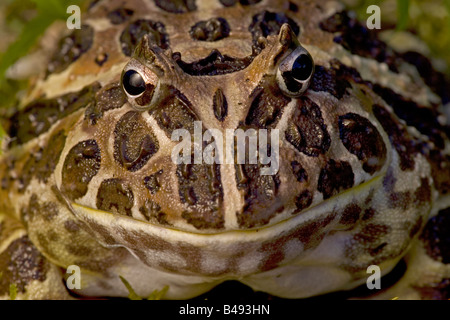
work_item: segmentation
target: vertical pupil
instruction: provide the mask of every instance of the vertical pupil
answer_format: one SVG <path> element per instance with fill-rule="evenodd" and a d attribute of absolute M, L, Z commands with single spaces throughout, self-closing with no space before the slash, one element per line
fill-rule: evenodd
<path fill-rule="evenodd" d="M 306 80 L 311 75 L 312 71 L 312 61 L 310 57 L 306 54 L 302 54 L 295 60 L 292 69 L 292 75 L 295 79 L 300 80 Z"/>
<path fill-rule="evenodd" d="M 123 85 L 128 94 L 133 95 L 139 95 L 144 92 L 146 87 L 145 84 L 144 80 L 141 75 L 137 72 L 133 70 L 129 70 L 124 74 L 123 79 Z"/>

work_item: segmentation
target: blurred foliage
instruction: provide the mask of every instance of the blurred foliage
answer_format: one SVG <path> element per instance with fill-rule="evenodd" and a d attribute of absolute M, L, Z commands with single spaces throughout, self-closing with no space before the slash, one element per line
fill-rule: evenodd
<path fill-rule="evenodd" d="M 0 107 L 8 107 L 14 104 L 16 98 L 16 94 L 27 85 L 27 81 L 12 80 L 5 77 L 7 69 L 21 57 L 27 54 L 37 43 L 39 38 L 49 26 L 57 20 L 65 20 L 71 15 L 66 12 L 66 8 L 72 4 L 78 5 L 87 1 L 79 0 L 3 0 L 0 9 L 2 12 L 2 19 L 0 27 L 2 28 L 1 36 L 6 38 L 7 47 L 0 47 L 0 93 L 1 103 Z"/>
<path fill-rule="evenodd" d="M 396 29 L 398 30 L 402 30 L 406 29 L 408 23 L 409 17 L 409 0 L 397 0 L 397 20 Z"/>
<path fill-rule="evenodd" d="M 11 300 L 15 300 L 17 296 L 17 292 L 18 290 L 16 285 L 14 284 L 10 284 L 9 291 L 9 296 Z"/>
<path fill-rule="evenodd" d="M 379 6 L 381 10 L 381 25 L 382 31 L 387 29 L 406 30 L 414 34 L 426 44 L 430 52 L 431 58 L 442 60 L 446 64 L 441 68 L 450 75 L 450 0 L 380 0 L 376 1 L 372 0 L 341 0 L 346 4 L 348 8 L 355 11 L 359 19 L 363 21 L 367 19 L 368 15 L 365 11 L 369 5 L 375 4 Z"/>
<path fill-rule="evenodd" d="M 40 37 L 50 25 L 57 20 L 65 20 L 71 15 L 66 12 L 66 8 L 71 4 L 80 5 L 86 3 L 87 0 L 2 0 L 0 7 L 1 14 L 0 21 L 0 36 L 3 40 L 0 46 L 0 109 L 2 112 L 0 116 L 5 116 L 6 110 L 13 109 L 17 104 L 19 98 L 18 94 L 27 87 L 28 82 L 25 80 L 14 80 L 6 78 L 6 71 L 12 65 L 21 57 L 27 54 L 37 43 Z M 0 139 L 6 134 L 0 123 Z"/>

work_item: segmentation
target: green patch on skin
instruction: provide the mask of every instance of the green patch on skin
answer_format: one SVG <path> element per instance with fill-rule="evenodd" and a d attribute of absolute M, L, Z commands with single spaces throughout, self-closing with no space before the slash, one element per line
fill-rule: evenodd
<path fill-rule="evenodd" d="M 17 296 L 17 286 L 14 284 L 10 284 L 9 291 L 9 296 L 11 300 L 15 300 Z"/>
<path fill-rule="evenodd" d="M 127 280 L 121 276 L 119 276 L 121 280 L 127 289 L 129 293 L 128 298 L 131 300 L 161 300 L 168 290 L 170 286 L 164 286 L 163 289 L 159 290 L 155 290 L 146 298 L 144 298 L 138 295 Z"/>

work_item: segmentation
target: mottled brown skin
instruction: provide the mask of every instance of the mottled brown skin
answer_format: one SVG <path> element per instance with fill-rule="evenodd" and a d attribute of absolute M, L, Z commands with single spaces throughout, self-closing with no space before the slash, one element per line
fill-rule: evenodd
<path fill-rule="evenodd" d="M 416 54 L 395 52 L 343 11 L 338 3 L 323 1 L 218 1 L 106 0 L 94 4 L 84 16 L 82 29 L 63 36 L 44 73 L 31 89 L 21 108 L 9 119 L 0 162 L 0 273 L 0 296 L 8 298 L 10 284 L 16 284 L 19 298 L 38 299 L 71 298 L 61 279 L 68 265 L 78 265 L 82 270 L 83 288 L 73 291 L 80 296 L 128 296 L 119 276 L 126 278 L 141 297 L 169 285 L 165 298 L 172 299 L 195 297 L 226 280 L 236 279 L 255 289 L 285 298 L 302 298 L 340 290 L 350 290 L 366 282 L 368 265 L 379 265 L 384 276 L 404 257 L 409 268 L 396 284 L 371 296 L 375 298 L 448 299 L 450 277 L 448 228 L 450 197 L 449 127 L 442 115 L 445 99 L 441 75 L 429 68 L 424 72 L 425 57 Z M 262 164 L 174 164 L 170 155 L 177 142 L 170 139 L 176 128 L 195 132 L 194 120 L 203 122 L 199 131 L 235 129 L 280 130 L 279 169 L 274 175 L 261 175 Z M 301 85 L 288 79 L 290 72 L 276 73 L 302 46 L 313 57 L 315 68 L 306 82 Z M 129 96 L 123 84 L 123 75 L 131 69 L 140 73 L 145 81 L 144 92 L 138 96 Z"/>

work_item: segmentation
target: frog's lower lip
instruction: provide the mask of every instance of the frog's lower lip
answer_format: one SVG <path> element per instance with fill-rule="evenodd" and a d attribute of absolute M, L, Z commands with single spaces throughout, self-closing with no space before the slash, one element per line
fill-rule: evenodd
<path fill-rule="evenodd" d="M 221 242 L 239 242 L 240 239 L 246 242 L 257 241 L 277 236 L 290 230 L 301 224 L 303 220 L 307 220 L 312 216 L 316 217 L 318 213 L 313 210 L 305 215 L 298 215 L 275 224 L 256 229 L 232 230 L 228 230 L 212 233 L 203 233 L 179 229 L 157 225 L 144 221 L 135 219 L 127 216 L 112 214 L 108 212 L 83 206 L 72 202 L 71 206 L 73 213 L 93 229 L 105 229 L 113 236 L 119 232 L 146 234 L 171 240 L 197 243 L 197 245 L 204 246 L 204 242 L 206 238 L 212 241 L 217 240 Z"/>
<path fill-rule="evenodd" d="M 72 202 L 69 205 L 73 213 L 81 220 L 94 223 L 104 228 L 108 229 L 108 227 L 125 230 L 135 231 L 155 235 L 162 235 L 166 237 L 173 234 L 173 238 L 183 241 L 190 237 L 200 239 L 209 238 L 207 239 L 220 238 L 226 239 L 229 237 L 235 240 L 243 236 L 248 240 L 252 238 L 265 239 L 283 234 L 299 227 L 305 223 L 328 216 L 333 210 L 332 197 L 311 207 L 297 215 L 293 215 L 286 219 L 257 228 L 247 229 L 239 229 L 221 230 L 214 232 L 196 232 L 196 230 L 189 230 L 168 226 L 159 225 L 124 215 L 116 214 L 101 210 L 88 207 Z M 375 177 L 370 180 L 362 184 L 347 190 L 334 197 L 344 197 L 361 189 L 367 187 L 380 180 L 381 177 Z"/>

